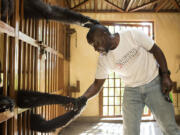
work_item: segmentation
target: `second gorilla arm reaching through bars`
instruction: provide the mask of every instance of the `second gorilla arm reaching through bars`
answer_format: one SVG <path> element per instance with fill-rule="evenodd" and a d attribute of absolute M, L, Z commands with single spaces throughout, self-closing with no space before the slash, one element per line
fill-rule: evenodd
<path fill-rule="evenodd" d="M 100 23 L 96 20 L 90 18 L 81 14 L 68 9 L 57 6 L 51 5 L 45 3 L 41 0 L 24 0 L 24 14 L 25 18 L 34 18 L 39 19 L 56 20 L 62 22 L 72 24 L 76 24 L 85 27 L 90 27 L 90 24 L 95 25 L 93 24 L 98 24 Z M 13 2 L 15 2 L 12 0 L 2 0 L 2 7 L 3 5 L 2 12 L 2 16 L 4 19 L 8 11 L 9 15 L 10 16 L 11 16 L 13 12 L 13 8 L 12 8 L 14 4 Z"/>

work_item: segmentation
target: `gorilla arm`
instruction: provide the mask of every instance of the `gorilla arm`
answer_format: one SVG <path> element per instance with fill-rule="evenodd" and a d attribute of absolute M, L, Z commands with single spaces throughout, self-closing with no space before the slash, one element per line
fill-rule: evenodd
<path fill-rule="evenodd" d="M 41 0 L 24 0 L 24 14 L 25 18 L 32 18 L 41 19 L 54 20 L 70 24 L 75 24 L 80 25 L 86 27 L 87 27 L 90 25 L 86 26 L 86 24 L 99 24 L 99 22 L 95 20 L 81 14 L 73 11 L 69 9 L 60 7 L 58 6 L 50 5 L 45 3 Z M 7 14 L 8 11 L 9 15 L 10 16 L 11 16 L 13 12 L 13 8 L 12 8 L 14 4 L 14 0 L 2 0 L 2 7 L 3 5 L 2 12 L 2 17 L 5 18 Z"/>

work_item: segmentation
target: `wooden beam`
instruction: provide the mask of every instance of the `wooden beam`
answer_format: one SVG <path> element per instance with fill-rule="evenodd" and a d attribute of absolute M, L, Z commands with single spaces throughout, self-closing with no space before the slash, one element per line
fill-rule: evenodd
<path fill-rule="evenodd" d="M 162 1 L 158 3 L 160 4 L 155 8 L 155 12 L 158 12 L 163 6 L 164 8 L 164 4 L 165 6 L 168 1 L 169 0 L 160 0 Z"/>
<path fill-rule="evenodd" d="M 176 7 L 179 12 L 180 12 L 180 7 L 177 2 L 176 0 L 170 0 L 171 3 Z"/>
<path fill-rule="evenodd" d="M 127 1 L 128 0 L 123 0 L 122 7 L 122 9 L 124 9 L 128 6 Z"/>
<path fill-rule="evenodd" d="M 11 26 L 10 26 L 7 24 L 1 21 L 0 22 L 0 33 L 6 33 L 8 36 L 15 37 L 15 33 L 15 29 Z M 19 31 L 18 34 L 16 34 L 17 35 L 18 35 L 20 40 L 22 40 L 22 41 L 27 43 L 30 44 L 30 45 L 38 48 L 39 46 L 39 45 L 36 40 L 29 36 Z M 50 52 L 57 55 L 58 56 L 63 59 L 64 58 L 63 54 L 62 54 L 55 50 L 49 47 L 46 47 L 46 51 Z M 46 46 L 48 45 L 43 45 Z"/>
<path fill-rule="evenodd" d="M 69 2 L 69 0 L 65 0 L 65 2 L 68 8 L 71 8 L 71 6 Z"/>
<path fill-rule="evenodd" d="M 7 24 L 2 21 L 0 21 L 0 33 L 5 33 L 10 36 L 15 37 L 15 29 L 11 26 Z"/>
<path fill-rule="evenodd" d="M 135 0 L 130 0 L 130 2 L 129 2 L 127 7 L 125 11 L 128 12 L 128 11 L 131 7 L 134 1 Z"/>
<path fill-rule="evenodd" d="M 83 5 L 84 5 L 88 2 L 90 1 L 88 0 L 86 0 L 82 2 L 77 5 L 76 5 L 70 9 L 76 9 L 82 6 Z"/>
<path fill-rule="evenodd" d="M 158 0 L 154 0 L 154 1 L 146 3 L 142 5 L 131 10 L 128 11 L 130 12 L 134 12 L 142 9 L 157 3 L 158 2 L 160 1 Z"/>
<path fill-rule="evenodd" d="M 125 11 L 116 5 L 112 3 L 107 0 L 104 0 L 107 4 L 111 6 L 121 12 L 123 12 Z"/>
<path fill-rule="evenodd" d="M 109 12 L 109 11 L 100 10 L 96 12 L 93 11 L 95 10 L 87 10 L 89 11 L 85 10 L 75 10 L 75 11 L 83 14 L 86 13 L 119 13 L 119 11 L 113 11 Z M 166 11 L 168 10 L 160 12 L 163 13 L 179 13 L 177 11 L 171 10 Z M 146 13 L 144 14 L 149 13 L 156 13 L 153 11 L 142 11 L 138 13 Z M 124 11 L 124 13 L 125 13 L 125 12 Z M 128 11 L 128 13 L 129 13 L 129 12 Z"/>
<path fill-rule="evenodd" d="M 98 5 L 97 7 L 98 3 L 98 0 L 94 0 L 94 10 L 96 13 L 98 9 Z"/>
<path fill-rule="evenodd" d="M 18 79 L 18 65 L 19 61 L 18 60 L 19 54 L 19 50 L 18 45 L 19 47 L 19 38 L 18 40 L 19 32 L 19 19 L 20 21 L 19 13 L 20 9 L 19 11 L 19 6 L 20 0 L 16 0 L 14 4 L 14 13 L 12 26 L 14 27 L 15 33 L 15 37 L 11 38 L 11 46 L 10 53 L 11 51 L 10 58 L 10 89 L 9 88 L 10 95 L 8 95 L 14 99 L 16 98 L 16 96 L 15 92 L 18 88 L 18 84 L 17 86 L 19 80 Z M 8 130 L 10 129 L 11 130 L 10 134 L 13 135 L 18 135 L 18 129 L 17 125 L 18 121 L 17 115 L 14 115 L 13 119 L 11 119 L 12 123 L 10 124 L 10 128 Z M 17 109 L 14 109 L 15 114 L 17 114 Z"/>
<path fill-rule="evenodd" d="M 13 112 L 8 111 L 0 113 L 0 123 L 1 123 L 8 120 L 9 119 L 13 117 L 14 117 L 15 113 Z"/>

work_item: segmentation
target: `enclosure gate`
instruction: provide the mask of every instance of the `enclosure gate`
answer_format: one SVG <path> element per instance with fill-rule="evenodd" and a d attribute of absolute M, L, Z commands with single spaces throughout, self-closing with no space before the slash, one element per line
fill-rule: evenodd
<path fill-rule="evenodd" d="M 1 86 L 2 94 L 10 97 L 15 100 L 17 90 L 29 90 L 45 92 L 57 94 L 62 94 L 66 95 L 67 91 L 68 79 L 68 69 L 69 63 L 65 58 L 67 50 L 66 44 L 67 40 L 66 31 L 67 25 L 57 22 L 53 21 L 28 19 L 24 19 L 23 14 L 23 0 L 15 0 L 15 6 L 13 18 L 7 19 L 4 21 L 0 20 L 0 61 L 2 65 L 2 69 L 0 69 L 1 76 L 3 80 Z M 62 107 L 54 105 L 49 106 L 39 107 L 35 109 L 22 109 L 15 107 L 13 112 L 8 111 L 0 114 L 0 135 L 27 135 L 42 134 L 29 130 L 29 116 L 32 112 L 40 114 L 47 119 L 51 119 L 60 115 L 65 111 Z M 63 1 L 58 1 L 58 3 L 54 0 L 44 1 L 53 4 L 57 4 L 61 6 L 65 6 Z"/>

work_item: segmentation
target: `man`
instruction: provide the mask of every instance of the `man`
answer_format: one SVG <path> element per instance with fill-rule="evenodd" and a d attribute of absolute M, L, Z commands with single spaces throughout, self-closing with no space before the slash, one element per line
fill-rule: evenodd
<path fill-rule="evenodd" d="M 87 35 L 87 39 L 88 43 L 92 45 L 96 51 L 100 52 L 97 68 L 95 80 L 92 84 L 82 96 L 84 100 L 92 97 L 98 93 L 101 89 L 105 80 L 108 76 L 108 70 L 119 72 L 121 76 L 125 83 L 125 89 L 123 105 L 123 131 L 124 135 L 140 135 L 140 125 L 141 117 L 143 109 L 146 104 L 150 109 L 157 121 L 162 130 L 165 135 L 180 135 L 180 131 L 175 121 L 173 105 L 171 103 L 168 95 L 172 88 L 172 81 L 170 77 L 170 73 L 168 69 L 165 57 L 162 51 L 154 42 L 154 41 L 142 32 L 134 30 L 119 33 L 111 34 L 106 27 L 98 24 L 93 26 L 89 31 Z M 159 68 L 161 72 L 161 75 L 159 75 Z"/>

